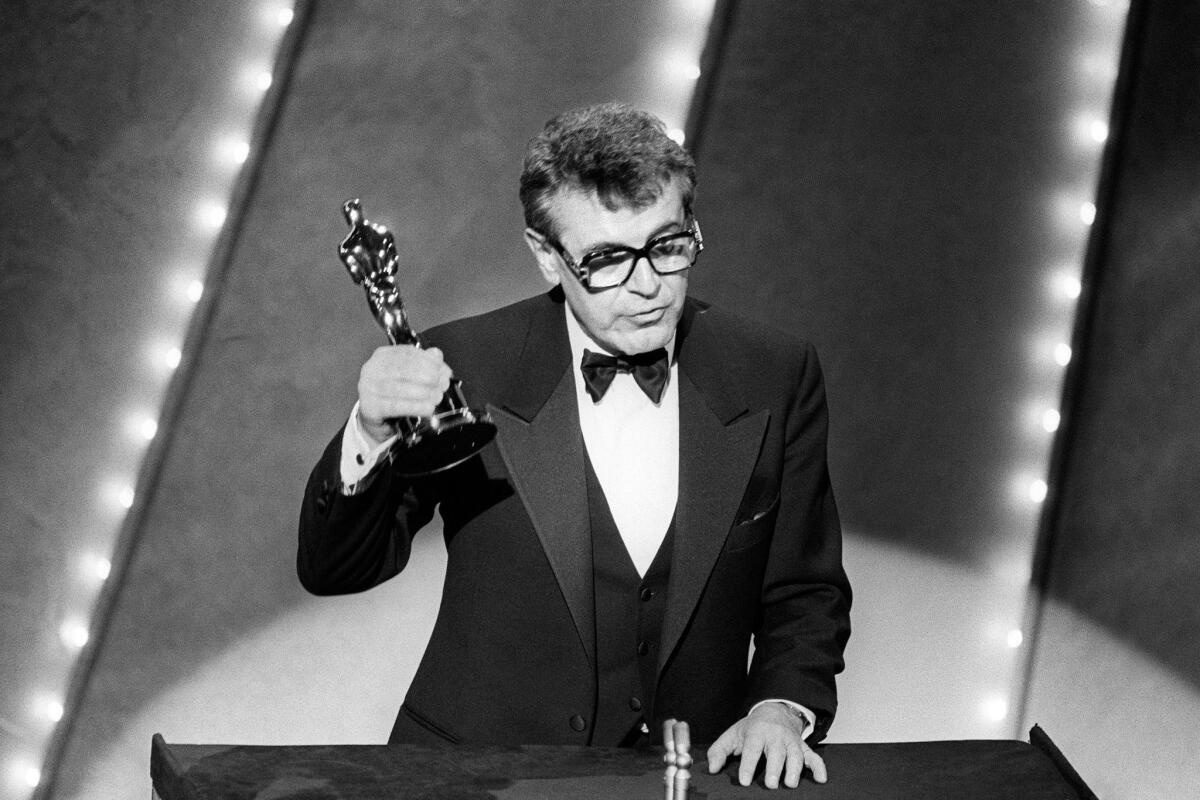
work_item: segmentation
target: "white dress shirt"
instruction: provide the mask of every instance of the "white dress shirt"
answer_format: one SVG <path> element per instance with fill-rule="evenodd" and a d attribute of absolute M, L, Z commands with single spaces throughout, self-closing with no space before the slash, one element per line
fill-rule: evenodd
<path fill-rule="evenodd" d="M 646 574 L 668 530 L 678 498 L 679 434 L 678 368 L 673 359 L 674 335 L 667 346 L 670 369 L 666 387 L 657 404 L 646 395 L 629 372 L 618 372 L 600 402 L 594 402 L 587 392 L 580 367 L 585 349 L 615 356 L 593 340 L 582 328 L 568 308 L 566 316 L 572 355 L 572 364 L 581 429 L 589 459 L 606 497 L 615 523 L 639 576 Z"/>

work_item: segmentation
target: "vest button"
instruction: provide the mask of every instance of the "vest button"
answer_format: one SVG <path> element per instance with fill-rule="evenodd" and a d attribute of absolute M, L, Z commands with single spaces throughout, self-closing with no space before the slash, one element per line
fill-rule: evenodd
<path fill-rule="evenodd" d="M 642 588 L 639 595 L 641 601 L 646 602 L 653 598 L 654 592 L 649 588 Z"/>
<path fill-rule="evenodd" d="M 581 732 L 586 729 L 586 720 L 580 715 L 575 715 L 570 718 L 569 723 L 570 726 L 574 731 Z"/>
<path fill-rule="evenodd" d="M 636 696 L 630 698 L 629 702 L 629 706 L 632 711 L 640 711 L 642 708 L 642 703 L 640 699 Z"/>
<path fill-rule="evenodd" d="M 649 651 L 649 644 L 644 640 L 640 640 L 637 646 L 637 653 L 642 656 L 646 655 Z"/>

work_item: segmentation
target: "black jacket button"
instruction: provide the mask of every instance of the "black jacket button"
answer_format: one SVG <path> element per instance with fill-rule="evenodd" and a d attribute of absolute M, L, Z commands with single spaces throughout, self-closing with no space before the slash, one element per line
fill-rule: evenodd
<path fill-rule="evenodd" d="M 570 718 L 569 722 L 570 726 L 574 731 L 581 732 L 586 729 L 586 720 L 580 715 L 575 715 Z"/>
<path fill-rule="evenodd" d="M 649 588 L 643 588 L 640 593 L 640 599 L 644 602 L 646 602 L 653 598 L 654 592 Z"/>
<path fill-rule="evenodd" d="M 631 710 L 636 712 L 641 710 L 643 706 L 641 700 L 636 696 L 630 698 L 629 702 L 629 706 Z"/>
<path fill-rule="evenodd" d="M 642 656 L 646 655 L 649 651 L 649 647 L 648 643 L 644 640 L 638 642 L 637 649 L 638 654 Z"/>

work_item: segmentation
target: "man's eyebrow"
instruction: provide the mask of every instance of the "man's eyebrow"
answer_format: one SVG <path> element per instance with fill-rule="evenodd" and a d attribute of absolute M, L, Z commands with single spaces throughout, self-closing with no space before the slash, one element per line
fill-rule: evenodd
<path fill-rule="evenodd" d="M 673 220 L 665 223 L 651 233 L 643 244 L 666 234 L 682 232 L 687 229 L 685 223 L 677 220 Z M 628 249 L 632 246 L 621 242 L 601 241 L 582 248 L 583 253 L 588 254 L 611 249 Z"/>

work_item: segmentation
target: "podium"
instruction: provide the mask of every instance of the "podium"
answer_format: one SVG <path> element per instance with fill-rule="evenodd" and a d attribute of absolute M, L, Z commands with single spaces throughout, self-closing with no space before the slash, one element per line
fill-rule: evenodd
<path fill-rule="evenodd" d="M 550 798 L 652 800 L 664 797 L 663 763 L 658 750 L 545 746 L 423 747 L 404 745 L 258 746 L 167 743 L 158 733 L 152 739 L 151 770 L 155 800 L 384 800 L 391 797 L 415 800 L 546 800 Z M 689 796 L 697 800 L 783 799 L 864 800 L 968 799 L 973 800 L 1090 800 L 1095 797 L 1039 727 L 1031 731 L 1031 742 L 987 740 L 825 745 L 817 747 L 829 770 L 830 782 L 819 786 L 806 775 L 798 789 L 768 793 L 759 780 L 747 788 L 737 784 L 737 760 L 716 775 L 707 774 L 703 749 L 697 749 Z"/>

